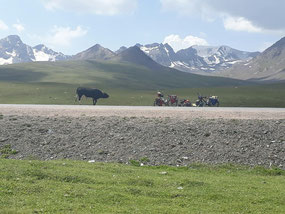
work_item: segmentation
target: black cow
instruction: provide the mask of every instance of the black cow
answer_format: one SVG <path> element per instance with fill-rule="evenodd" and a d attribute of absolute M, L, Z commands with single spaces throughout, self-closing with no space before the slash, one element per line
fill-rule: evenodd
<path fill-rule="evenodd" d="M 77 97 L 80 102 L 82 96 L 84 95 L 85 97 L 89 97 L 93 99 L 93 105 L 96 105 L 98 99 L 101 98 L 107 98 L 110 96 L 106 93 L 103 93 L 101 90 L 93 88 L 78 87 L 76 91 Z"/>

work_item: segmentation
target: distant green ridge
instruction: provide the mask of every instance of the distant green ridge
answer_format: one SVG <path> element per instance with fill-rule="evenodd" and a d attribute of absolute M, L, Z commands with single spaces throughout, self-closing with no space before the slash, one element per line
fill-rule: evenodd
<path fill-rule="evenodd" d="M 50 62 L 41 62 L 16 64 L 0 67 L 0 82 L 40 83 L 46 82 L 51 83 L 76 84 L 81 85 L 92 85 L 100 87 L 109 88 L 134 89 L 139 90 L 183 88 L 211 87 L 226 86 L 235 86 L 248 84 L 248 82 L 227 78 L 203 76 L 182 72 L 177 70 L 165 67 L 159 65 L 154 69 L 140 65 L 136 65 L 130 62 L 110 61 L 103 61 L 87 60 L 85 61 L 72 61 Z"/>

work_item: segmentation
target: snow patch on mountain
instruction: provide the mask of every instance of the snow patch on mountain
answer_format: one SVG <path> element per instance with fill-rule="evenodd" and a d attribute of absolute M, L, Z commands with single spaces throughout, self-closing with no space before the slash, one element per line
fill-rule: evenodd
<path fill-rule="evenodd" d="M 211 73 L 217 71 L 226 69 L 237 63 L 247 62 L 251 59 L 259 54 L 258 52 L 250 52 L 240 51 L 227 46 L 192 46 L 186 49 L 180 50 L 175 53 L 171 46 L 167 44 L 163 44 L 153 43 L 155 44 L 143 45 L 137 44 L 138 47 L 146 54 L 159 64 L 180 70 L 188 72 L 192 72 L 199 73 L 199 71 L 205 73 Z"/>
<path fill-rule="evenodd" d="M 54 56 L 50 56 L 50 55 L 45 53 L 41 51 L 35 50 L 34 48 L 33 52 L 34 50 L 35 61 L 55 61 L 55 57 Z"/>
<path fill-rule="evenodd" d="M 35 57 L 35 61 L 54 61 L 65 60 L 69 58 L 71 58 L 70 57 L 63 54 L 59 52 L 56 52 L 42 44 L 33 47 L 33 52 Z"/>
<path fill-rule="evenodd" d="M 5 65 L 14 63 L 13 62 L 13 57 L 11 57 L 7 59 L 1 58 L 0 59 L 0 65 Z"/>
<path fill-rule="evenodd" d="M 38 45 L 34 47 L 24 44 L 21 40 L 19 36 L 15 35 L 11 35 L 7 37 L 0 40 L 0 65 L 5 65 L 9 64 L 26 62 L 43 61 L 52 61 L 65 60 L 69 58 L 71 57 L 65 55 L 61 53 L 56 52 L 50 49 L 43 45 Z"/>
<path fill-rule="evenodd" d="M 139 44 L 136 44 L 136 46 L 140 48 L 144 53 L 150 57 L 155 61 L 160 64 L 164 66 L 171 67 L 173 63 L 172 64 L 174 57 L 175 53 L 173 49 L 167 44 L 166 44 L 152 43 L 154 44 L 150 44 L 143 46 Z"/>

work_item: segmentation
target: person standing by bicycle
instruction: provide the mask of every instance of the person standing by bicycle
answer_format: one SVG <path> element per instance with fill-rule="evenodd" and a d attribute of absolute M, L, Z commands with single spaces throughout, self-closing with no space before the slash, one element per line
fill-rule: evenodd
<path fill-rule="evenodd" d="M 164 97 L 164 96 L 159 90 L 157 93 L 158 98 L 160 98 Z"/>

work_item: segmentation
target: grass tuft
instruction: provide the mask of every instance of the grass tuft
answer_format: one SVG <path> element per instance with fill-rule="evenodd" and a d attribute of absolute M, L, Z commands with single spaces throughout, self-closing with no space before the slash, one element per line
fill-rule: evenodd
<path fill-rule="evenodd" d="M 9 158 L 10 155 L 14 155 L 18 153 L 16 150 L 12 149 L 11 145 L 6 145 L 1 148 L 0 149 L 0 153 L 2 158 Z"/>

